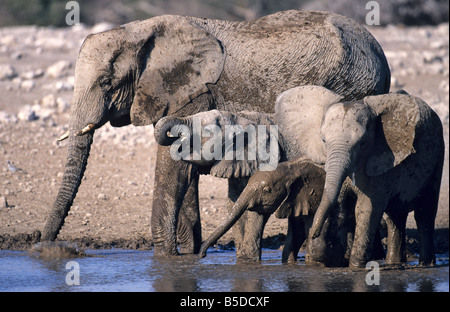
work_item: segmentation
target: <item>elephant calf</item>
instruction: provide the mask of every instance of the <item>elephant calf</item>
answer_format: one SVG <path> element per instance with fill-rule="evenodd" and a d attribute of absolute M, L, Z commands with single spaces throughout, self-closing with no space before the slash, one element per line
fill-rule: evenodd
<path fill-rule="evenodd" d="M 325 172 L 321 166 L 317 166 L 310 160 L 304 157 L 280 163 L 274 171 L 257 171 L 250 178 L 247 185 L 234 205 L 230 214 L 224 224 L 215 230 L 213 234 L 204 242 L 200 250 L 200 256 L 206 256 L 206 250 L 232 227 L 246 210 L 255 211 L 264 215 L 269 215 L 273 213 L 279 218 L 288 218 L 288 231 L 282 255 L 282 263 L 296 263 L 298 251 L 308 236 L 314 215 L 322 197 L 325 178 Z M 313 248 L 309 250 L 306 259 L 311 262 L 318 262 L 334 266 L 346 264 L 347 251 L 352 242 L 348 240 L 354 229 L 352 219 L 342 204 L 333 213 L 333 223 L 328 224 L 328 230 L 320 239 L 320 243 L 316 240 Z M 351 199 L 343 195 L 340 203 L 344 203 L 344 198 Z"/>

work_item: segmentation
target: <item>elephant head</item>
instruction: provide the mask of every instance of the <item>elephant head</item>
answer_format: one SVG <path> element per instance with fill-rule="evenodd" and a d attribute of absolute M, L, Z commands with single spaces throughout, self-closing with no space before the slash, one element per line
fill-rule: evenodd
<path fill-rule="evenodd" d="M 94 132 L 108 121 L 114 126 L 124 126 L 130 124 L 142 126 L 154 123 L 164 116 L 185 111 L 192 113 L 198 108 L 189 107 L 189 103 L 198 96 L 208 91 L 206 84 L 217 82 L 222 71 L 224 60 L 224 52 L 220 43 L 215 37 L 195 26 L 182 17 L 172 16 L 164 16 L 141 21 L 133 22 L 102 33 L 89 35 L 85 40 L 80 50 L 75 69 L 75 81 L 69 129 L 59 140 L 69 139 L 65 171 L 59 191 L 43 233 L 42 240 L 55 240 L 75 197 L 86 167 Z"/>
<path fill-rule="evenodd" d="M 292 126 L 291 131 L 295 128 L 301 133 L 311 133 L 297 142 L 290 142 L 301 147 L 304 154 L 317 162 L 325 164 L 326 177 L 323 196 L 319 207 L 316 213 L 310 233 L 312 238 L 318 237 L 331 207 L 336 203 L 342 185 L 346 177 L 350 177 L 357 186 L 360 177 L 367 177 L 380 176 L 397 166 L 410 155 L 414 152 L 413 144 L 415 136 L 415 130 L 418 123 L 419 106 L 404 91 L 384 95 L 370 96 L 359 102 L 339 102 L 341 97 L 322 87 L 308 87 L 293 88 L 279 96 L 276 106 L 277 114 L 283 116 L 287 111 L 295 109 L 300 117 L 309 121 L 304 123 L 300 120 Z M 318 101 L 317 105 L 303 105 L 309 101 Z"/>
<path fill-rule="evenodd" d="M 205 111 L 186 117 L 168 116 L 162 119 L 156 124 L 154 133 L 156 141 L 161 145 L 166 146 L 171 145 L 171 156 L 176 160 L 182 159 L 187 162 L 193 163 L 208 169 L 211 175 L 222 178 L 238 178 L 251 176 L 257 170 L 271 170 L 275 169 L 280 158 L 277 127 L 273 125 L 272 120 L 265 114 L 244 111 L 236 114 L 230 112 L 215 110 Z"/>
<path fill-rule="evenodd" d="M 225 223 L 214 231 L 214 233 L 203 243 L 200 252 L 200 256 L 205 257 L 207 248 L 210 246 L 228 231 L 242 215 L 247 210 L 255 211 L 262 214 L 271 214 L 276 212 L 278 218 L 294 217 L 314 213 L 315 209 L 319 204 L 320 199 L 322 195 L 323 183 L 325 179 L 325 172 L 306 158 L 299 158 L 294 160 L 285 162 L 279 164 L 276 170 L 272 171 L 257 171 L 250 178 L 247 185 L 235 203 Z"/>

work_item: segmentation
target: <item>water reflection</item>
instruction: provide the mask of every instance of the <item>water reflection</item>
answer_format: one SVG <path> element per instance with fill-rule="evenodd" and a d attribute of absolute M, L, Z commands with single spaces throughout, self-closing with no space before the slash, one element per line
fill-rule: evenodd
<path fill-rule="evenodd" d="M 443 259 L 438 268 L 422 268 L 409 266 L 404 270 L 380 270 L 380 285 L 367 285 L 366 280 L 367 270 L 352 271 L 347 268 L 327 268 L 305 265 L 301 262 L 297 265 L 280 265 L 281 255 L 279 251 L 264 250 L 262 264 L 249 264 L 235 263 L 235 252 L 223 251 L 210 252 L 205 259 L 199 260 L 193 256 L 185 256 L 161 259 L 153 257 L 151 251 L 104 250 L 86 252 L 92 257 L 69 259 L 79 262 L 80 272 L 80 286 L 70 286 L 66 284 L 66 275 L 71 272 L 65 266 L 69 260 L 42 260 L 31 257 L 25 252 L 0 251 L 0 291 L 171 291 L 228 291 L 261 292 L 318 291 L 322 292 L 353 291 L 365 292 L 370 291 L 449 291 L 448 255 Z"/>

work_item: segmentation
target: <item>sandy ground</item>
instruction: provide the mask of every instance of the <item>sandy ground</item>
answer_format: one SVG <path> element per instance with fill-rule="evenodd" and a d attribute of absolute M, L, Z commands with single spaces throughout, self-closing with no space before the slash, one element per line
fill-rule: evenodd
<path fill-rule="evenodd" d="M 67 130 L 69 114 L 68 108 L 73 90 L 74 66 L 80 44 L 87 34 L 105 29 L 109 25 L 96 25 L 93 29 L 81 26 L 64 29 L 29 27 L 0 28 L 0 248 L 15 248 L 8 241 L 8 237 L 43 228 L 48 213 L 56 196 L 64 169 L 67 142 L 55 143 L 56 139 Z M 108 124 L 96 132 L 86 173 L 72 208 L 59 236 L 61 240 L 91 242 L 90 247 L 103 247 L 102 243 L 116 242 L 116 246 L 135 248 L 149 247 L 151 243 L 151 231 L 150 224 L 156 151 L 157 146 L 154 140 L 152 127 L 135 127 L 113 128 Z M 436 27 L 405 28 L 392 26 L 369 28 L 384 49 L 392 71 L 392 88 L 402 88 L 422 98 L 437 111 L 444 125 L 447 151 L 440 202 L 436 226 L 443 235 L 439 239 L 440 252 L 448 252 L 449 203 L 448 196 L 449 187 L 448 180 L 449 70 L 449 28 L 447 23 Z M 209 176 L 200 176 L 200 206 L 204 238 L 226 218 L 227 181 Z M 282 237 L 286 230 L 286 220 L 279 220 L 272 216 L 265 230 L 265 237 Z M 407 224 L 410 229 L 416 227 L 411 214 Z M 232 238 L 229 232 L 220 242 L 227 243 Z"/>

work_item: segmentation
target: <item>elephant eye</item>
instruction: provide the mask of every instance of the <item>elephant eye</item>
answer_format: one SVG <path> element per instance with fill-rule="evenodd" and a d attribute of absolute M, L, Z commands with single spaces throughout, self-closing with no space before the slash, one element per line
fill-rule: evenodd
<path fill-rule="evenodd" d="M 109 77 L 105 76 L 104 76 L 100 78 L 99 81 L 100 86 L 104 87 L 108 87 L 111 86 L 111 79 Z"/>
<path fill-rule="evenodd" d="M 263 191 L 267 193 L 271 191 L 270 187 L 268 186 L 264 186 L 263 189 Z"/>

